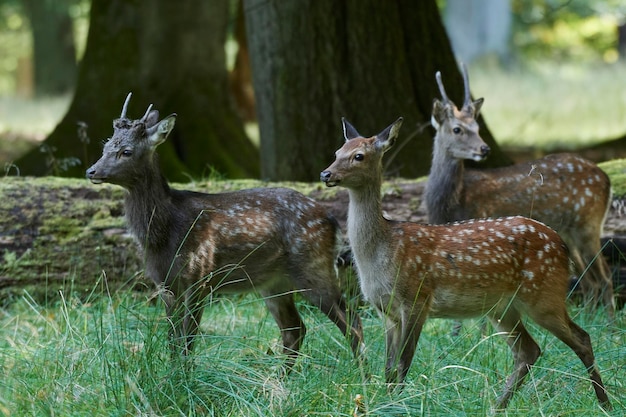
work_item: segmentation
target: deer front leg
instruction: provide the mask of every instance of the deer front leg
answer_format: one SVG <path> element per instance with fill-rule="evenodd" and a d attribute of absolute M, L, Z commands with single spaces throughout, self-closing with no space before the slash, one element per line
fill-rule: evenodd
<path fill-rule="evenodd" d="M 187 344 L 183 326 L 184 320 L 184 315 L 185 308 L 184 297 L 169 289 L 163 289 L 161 296 L 165 304 L 167 317 L 169 328 L 169 332 L 168 332 L 171 355 L 174 358 L 188 354 L 187 348 Z"/>
<path fill-rule="evenodd" d="M 387 359 L 385 367 L 385 379 L 388 384 L 392 384 L 399 383 L 398 378 L 398 355 L 401 336 L 401 327 L 400 323 L 388 316 L 384 318 L 385 322 L 386 350 L 386 357 Z"/>
<path fill-rule="evenodd" d="M 184 353 L 187 354 L 191 353 L 205 307 L 205 294 L 199 289 L 193 287 L 189 289 L 185 295 L 182 327 L 182 334 L 185 340 L 181 343 L 185 343 Z"/>
<path fill-rule="evenodd" d="M 291 291 L 279 293 L 273 291 L 271 292 L 262 292 L 267 307 L 280 329 L 283 345 L 283 352 L 287 357 L 285 364 L 285 369 L 288 374 L 295 363 L 297 357 L 306 332 L 305 325 L 300 316 L 296 308 Z"/>
<path fill-rule="evenodd" d="M 407 311 L 398 306 L 398 309 L 403 309 L 392 316 L 387 316 L 386 339 L 387 350 L 386 379 L 387 383 L 395 383 L 402 384 L 411 366 L 416 348 L 426 316 L 423 312 L 423 306 L 416 311 L 412 308 Z"/>
<path fill-rule="evenodd" d="M 402 332 L 400 348 L 400 355 L 398 365 L 398 378 L 399 384 L 403 382 L 409 370 L 413 360 L 415 352 L 422 328 L 426 318 L 426 314 L 422 314 L 419 312 L 416 314 L 409 314 L 402 317 Z"/>

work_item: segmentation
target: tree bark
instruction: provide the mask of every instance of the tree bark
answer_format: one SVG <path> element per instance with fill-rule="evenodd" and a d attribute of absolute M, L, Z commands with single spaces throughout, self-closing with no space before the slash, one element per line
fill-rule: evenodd
<path fill-rule="evenodd" d="M 69 14 L 69 2 L 65 0 L 60 1 L 40 0 L 22 0 L 30 22 L 33 41 L 34 71 L 34 78 L 35 94 L 40 96 L 64 94 L 70 92 L 75 85 L 77 72 L 76 51 L 71 18 Z"/>
<path fill-rule="evenodd" d="M 329 163 L 342 140 L 340 122 L 342 115 L 351 121 L 363 135 L 374 135 L 400 116 L 405 118 L 398 152 L 386 158 L 393 159 L 388 170 L 408 178 L 428 174 L 431 159 L 433 131 L 428 127 L 434 98 L 439 96 L 434 74 L 438 69 L 443 72 L 447 90 L 453 100 L 462 101 L 463 85 L 435 0 L 420 1 L 406 0 L 382 1 L 370 0 L 306 0 L 292 1 L 270 0 L 244 0 L 261 142 L 262 177 L 272 180 L 314 180 Z M 481 118 L 482 136 L 494 151 L 488 162 L 489 166 L 502 165 L 510 161 L 501 153 Z"/>
<path fill-rule="evenodd" d="M 229 94 L 224 49 L 228 18 L 228 0 L 218 0 L 207 2 L 174 2 L 167 0 L 155 0 L 148 4 L 137 0 L 94 0 L 91 5 L 90 26 L 84 59 L 80 67 L 76 92 L 67 114 L 44 143 L 44 152 L 37 148 L 16 162 L 22 174 L 84 176 L 84 170 L 101 155 L 101 140 L 112 134 L 112 120 L 118 117 L 127 92 L 134 92 L 128 116 L 140 118 L 150 102 L 164 114 L 178 113 L 177 125 L 169 140 L 159 151 L 164 172 L 171 180 L 186 180 L 190 176 L 206 175 L 213 170 L 230 177 L 253 177 L 259 175 L 259 152 L 246 136 Z M 88 143 L 80 142 L 75 131 L 78 120 L 87 123 L 92 140 Z"/>

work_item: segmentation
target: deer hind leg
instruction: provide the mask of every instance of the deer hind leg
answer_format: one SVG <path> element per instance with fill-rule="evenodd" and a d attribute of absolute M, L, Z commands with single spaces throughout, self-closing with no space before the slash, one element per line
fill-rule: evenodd
<path fill-rule="evenodd" d="M 295 305 L 292 292 L 263 291 L 262 294 L 268 309 L 275 320 L 281 332 L 281 336 L 283 345 L 283 352 L 287 357 L 285 364 L 286 371 L 289 372 L 294 365 L 306 333 L 306 328 Z"/>
<path fill-rule="evenodd" d="M 560 311 L 540 312 L 529 312 L 530 317 L 541 326 L 548 330 L 572 349 L 583 363 L 589 374 L 596 395 L 603 408 L 610 410 L 611 406 L 608 396 L 596 364 L 590 337 L 588 333 L 571 320 L 564 306 Z"/>
<path fill-rule="evenodd" d="M 292 268 L 292 276 L 298 277 L 294 281 L 297 288 L 305 299 L 313 305 L 319 308 L 339 329 L 349 340 L 353 354 L 359 360 L 363 360 L 364 341 L 362 325 L 360 318 L 355 310 L 348 308 L 345 300 L 337 284 L 337 277 L 332 263 L 330 263 L 328 268 L 322 268 L 318 265 L 306 270 L 299 268 Z"/>
<path fill-rule="evenodd" d="M 615 305 L 612 277 L 611 271 L 609 266 L 601 251 L 600 243 L 597 237 L 589 241 L 587 246 L 584 247 L 582 253 L 582 259 L 589 268 L 587 272 L 588 277 L 583 278 L 581 282 L 583 293 L 588 281 L 592 281 L 592 290 L 591 294 L 594 305 L 601 302 L 604 306 L 611 321 L 614 321 Z"/>
<path fill-rule="evenodd" d="M 570 255 L 575 264 L 577 273 L 580 278 L 579 284 L 584 300 L 585 304 L 594 309 L 601 303 L 603 304 L 611 321 L 613 321 L 615 312 L 615 305 L 612 280 L 610 267 L 601 252 L 599 234 L 590 233 L 586 233 L 585 236 L 570 236 L 567 243 L 570 249 Z"/>
<path fill-rule="evenodd" d="M 519 312 L 512 304 L 502 315 L 492 315 L 490 318 L 493 324 L 499 331 L 507 333 L 505 337 L 514 357 L 514 371 L 507 379 L 504 390 L 497 401 L 497 409 L 505 409 L 513 395 L 523 382 L 531 367 L 536 361 L 542 352 L 539 347 L 520 321 L 521 317 Z"/>

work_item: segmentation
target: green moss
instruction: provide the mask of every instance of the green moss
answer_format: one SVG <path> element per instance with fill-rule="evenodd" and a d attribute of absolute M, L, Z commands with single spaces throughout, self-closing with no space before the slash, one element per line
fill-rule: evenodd
<path fill-rule="evenodd" d="M 626 196 L 626 159 L 617 159 L 598 164 L 601 169 L 606 172 L 610 179 L 613 191 L 614 197 L 621 198 Z"/>

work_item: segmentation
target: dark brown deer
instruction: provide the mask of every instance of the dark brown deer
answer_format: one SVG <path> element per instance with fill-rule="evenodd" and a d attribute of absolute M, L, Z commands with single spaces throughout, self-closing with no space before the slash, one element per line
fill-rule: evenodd
<path fill-rule="evenodd" d="M 505 333 L 515 361 L 514 372 L 507 380 L 503 392 L 497 401 L 497 408 L 505 407 L 540 354 L 540 349 L 520 320 L 526 315 L 560 339 L 576 353 L 588 371 L 597 397 L 603 407 L 610 408 L 609 399 L 596 365 L 589 335 L 571 320 L 565 307 L 570 274 L 567 248 L 557 233 L 540 222 L 520 216 L 479 220 L 443 225 L 425 225 L 409 222 L 389 221 L 381 215 L 382 156 L 395 142 L 402 118 L 374 137 L 364 138 L 346 120 L 342 121 L 346 142 L 336 153 L 336 160 L 321 175 L 321 180 L 329 187 L 340 185 L 349 189 L 349 201 L 347 229 L 362 292 L 366 299 L 377 308 L 386 321 L 386 380 L 390 383 L 402 383 L 410 367 L 422 327 L 427 317 L 460 318 L 487 316 L 499 330 Z"/>
<path fill-rule="evenodd" d="M 229 193 L 209 194 L 171 189 L 160 171 L 155 148 L 164 142 L 174 126 L 176 115 L 172 114 L 160 121 L 158 112 L 149 108 L 140 120 L 132 120 L 126 117 L 130 93 L 124 104 L 120 118 L 113 121 L 114 133 L 104 146 L 102 157 L 87 171 L 87 177 L 95 184 L 107 182 L 126 188 L 125 215 L 129 227 L 145 254 L 145 272 L 161 289 L 171 327 L 172 353 L 190 353 L 204 309 L 204 301 L 208 294 L 258 291 L 280 328 L 288 369 L 293 365 L 305 335 L 305 326 L 294 304 L 294 293 L 298 292 L 307 300 L 322 310 L 350 340 L 352 350 L 358 358 L 362 347 L 363 338 L 360 318 L 353 312 L 348 310 L 338 286 L 335 268 L 338 226 L 334 218 L 318 203 L 293 190 L 284 188 L 258 188 Z"/>
<path fill-rule="evenodd" d="M 608 176 L 592 162 L 571 154 L 553 154 L 538 160 L 496 169 L 464 169 L 464 159 L 480 161 L 487 157 L 489 148 L 479 135 L 479 127 L 476 120 L 484 99 L 471 100 L 467 68 L 463 66 L 465 93 L 463 105 L 460 111 L 446 94 L 439 71 L 435 76 L 443 99 L 434 101 L 431 122 L 436 131 L 431 169 L 424 195 L 430 224 L 441 224 L 465 219 L 521 215 L 536 219 L 551 227 L 559 233 L 568 246 L 579 277 L 581 290 L 592 307 L 603 303 L 612 321 L 615 308 L 610 268 L 601 253 L 600 239 L 605 219 L 611 200 L 611 188 Z"/>

